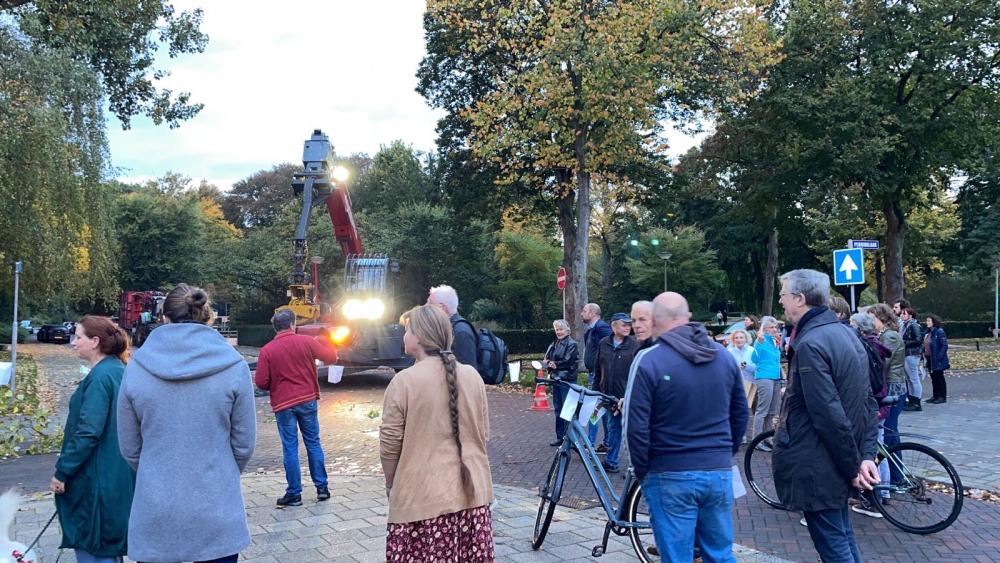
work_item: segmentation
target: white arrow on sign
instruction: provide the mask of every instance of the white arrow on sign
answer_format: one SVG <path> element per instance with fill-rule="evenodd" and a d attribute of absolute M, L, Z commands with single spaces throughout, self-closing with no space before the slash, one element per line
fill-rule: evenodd
<path fill-rule="evenodd" d="M 850 281 L 853 277 L 853 272 L 858 270 L 858 266 L 854 262 L 850 254 L 846 254 L 844 259 L 839 269 L 839 271 L 846 274 L 846 279 Z"/>

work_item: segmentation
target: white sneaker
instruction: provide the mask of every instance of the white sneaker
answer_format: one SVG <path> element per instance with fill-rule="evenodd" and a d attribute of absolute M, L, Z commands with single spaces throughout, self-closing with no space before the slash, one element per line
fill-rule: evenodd
<path fill-rule="evenodd" d="M 743 446 L 744 445 L 748 443 L 748 440 L 746 436 L 744 436 L 742 442 Z"/>
<path fill-rule="evenodd" d="M 861 504 L 851 506 L 851 510 L 857 513 L 862 514 L 869 517 L 876 518 L 883 518 L 883 515 L 876 510 Z"/>
<path fill-rule="evenodd" d="M 805 517 L 801 518 L 799 523 L 803 526 L 808 526 L 806 519 L 804 518 Z"/>

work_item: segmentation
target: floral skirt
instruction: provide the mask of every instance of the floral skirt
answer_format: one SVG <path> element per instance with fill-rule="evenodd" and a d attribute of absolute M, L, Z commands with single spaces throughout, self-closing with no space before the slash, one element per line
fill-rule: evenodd
<path fill-rule="evenodd" d="M 387 528 L 386 557 L 388 563 L 442 563 L 446 562 L 465 563 L 494 563 L 494 549 L 492 537 L 492 520 L 489 505 L 478 507 L 464 510 L 421 521 L 404 523 L 390 523 Z"/>

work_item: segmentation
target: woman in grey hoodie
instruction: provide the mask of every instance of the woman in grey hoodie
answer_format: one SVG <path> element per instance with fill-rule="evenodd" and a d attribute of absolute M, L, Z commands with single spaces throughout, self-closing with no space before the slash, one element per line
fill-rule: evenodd
<path fill-rule="evenodd" d="M 167 295 L 163 305 L 165 324 L 154 330 L 126 368 L 117 406 L 119 444 L 123 456 L 137 472 L 135 493 L 128 527 L 128 558 L 145 563 L 173 563 L 182 561 L 236 563 L 239 552 L 251 544 L 239 477 L 253 454 L 256 436 L 256 413 L 249 369 L 244 359 L 210 325 L 214 319 L 205 291 L 182 283 Z"/>

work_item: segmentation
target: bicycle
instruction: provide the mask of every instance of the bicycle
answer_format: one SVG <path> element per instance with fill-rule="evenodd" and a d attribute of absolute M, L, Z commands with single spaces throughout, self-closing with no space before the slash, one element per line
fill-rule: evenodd
<path fill-rule="evenodd" d="M 887 521 L 906 532 L 921 535 L 933 534 L 949 527 L 959 517 L 963 504 L 963 487 L 958 473 L 945 456 L 923 444 L 912 442 L 902 442 L 887 446 L 879 439 L 876 466 L 886 459 L 901 477 L 892 483 L 875 485 L 871 497 L 876 508 Z M 770 453 L 756 449 L 763 442 L 771 443 L 776 430 L 768 430 L 756 436 L 748 443 L 744 458 L 744 471 L 751 489 L 764 502 L 774 508 L 785 510 L 778 499 L 774 487 Z M 896 432 L 897 436 L 940 442 L 929 436 Z M 894 404 L 900 398 L 891 396 L 881 401 L 886 407 Z M 882 491 L 889 492 L 889 498 L 883 498 Z"/>
<path fill-rule="evenodd" d="M 564 386 L 578 393 L 577 404 L 562 443 L 556 452 L 545 483 L 539 489 L 540 499 L 532 536 L 532 548 L 537 551 L 542 545 L 552 520 L 556 505 L 560 498 L 572 450 L 576 450 L 593 485 L 608 519 L 601 544 L 592 549 L 592 557 L 599 557 L 606 552 L 611 532 L 618 536 L 629 536 L 632 546 L 640 561 L 647 563 L 658 563 L 660 558 L 649 553 L 648 548 L 654 546 L 651 523 L 640 486 L 631 467 L 625 472 L 625 481 L 620 497 L 616 492 L 592 444 L 587 437 L 587 431 L 578 421 L 576 416 L 586 396 L 600 396 L 600 405 L 609 408 L 617 408 L 618 398 L 563 381 L 541 378 L 536 378 L 539 384 Z"/>

